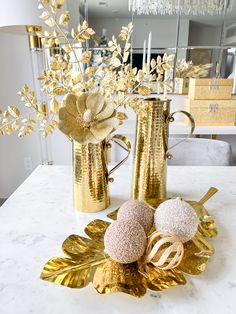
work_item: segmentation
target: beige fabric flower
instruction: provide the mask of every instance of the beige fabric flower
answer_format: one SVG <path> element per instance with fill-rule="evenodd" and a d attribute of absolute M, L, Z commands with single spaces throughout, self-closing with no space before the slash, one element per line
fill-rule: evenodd
<path fill-rule="evenodd" d="M 119 124 L 119 120 L 115 117 L 116 113 L 113 103 L 100 94 L 96 93 L 88 94 L 84 93 L 80 96 L 72 94 L 68 94 L 64 97 L 63 101 L 63 105 L 59 111 L 59 129 L 70 138 L 80 143 L 80 144 L 97 143 L 105 139 Z"/>

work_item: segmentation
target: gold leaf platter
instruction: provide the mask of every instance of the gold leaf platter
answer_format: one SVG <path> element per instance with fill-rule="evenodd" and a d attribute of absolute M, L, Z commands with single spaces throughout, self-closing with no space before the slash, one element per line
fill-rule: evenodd
<path fill-rule="evenodd" d="M 210 188 L 200 201 L 188 201 L 194 208 L 199 218 L 199 224 L 198 231 L 194 238 L 184 244 L 184 256 L 182 261 L 177 268 L 169 270 L 164 270 L 158 269 L 150 264 L 144 264 L 141 258 L 138 262 L 130 264 L 122 264 L 112 261 L 104 251 L 104 235 L 106 230 L 110 223 L 106 221 L 98 220 L 91 221 L 86 227 L 85 232 L 88 238 L 77 235 L 71 235 L 62 243 L 62 251 L 68 257 L 58 257 L 50 259 L 45 265 L 41 274 L 41 279 L 72 288 L 81 288 L 85 287 L 91 282 L 98 293 L 105 294 L 116 292 L 123 292 L 137 297 L 141 297 L 145 295 L 148 289 L 154 291 L 162 291 L 173 286 L 183 285 L 187 282 L 184 274 L 195 275 L 199 275 L 205 270 L 208 260 L 214 253 L 214 248 L 205 238 L 217 236 L 217 228 L 213 218 L 204 207 L 204 203 L 217 192 L 217 188 Z M 107 216 L 111 219 L 116 219 L 117 210 Z"/>

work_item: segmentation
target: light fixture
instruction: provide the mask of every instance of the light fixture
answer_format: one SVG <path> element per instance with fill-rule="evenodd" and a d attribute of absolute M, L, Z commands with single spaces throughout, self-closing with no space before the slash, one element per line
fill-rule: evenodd
<path fill-rule="evenodd" d="M 230 9 L 232 8 L 232 1 L 228 0 L 129 0 L 129 10 L 138 14 L 138 15 L 143 14 L 149 15 L 147 14 L 173 15 L 173 14 L 196 15 L 201 15 L 208 14 L 212 15 L 217 14 L 221 14 L 224 12 L 225 8 Z"/>
<path fill-rule="evenodd" d="M 3 3 L 1 3 L 0 18 L 0 27 L 9 27 L 14 28 L 14 26 L 18 28 L 21 26 L 22 31 L 24 27 L 26 25 L 39 25 L 42 23 L 39 17 L 39 12 L 37 8 L 38 6 L 38 1 L 26 0 L 8 0 Z"/>

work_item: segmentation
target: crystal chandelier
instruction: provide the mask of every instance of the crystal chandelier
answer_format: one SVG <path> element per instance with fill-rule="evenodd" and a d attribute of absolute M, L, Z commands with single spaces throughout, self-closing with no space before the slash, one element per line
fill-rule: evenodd
<path fill-rule="evenodd" d="M 175 14 L 196 15 L 201 15 L 208 14 L 212 15 L 217 14 L 221 14 L 225 8 L 230 9 L 231 5 L 230 4 L 230 0 L 129 0 L 129 10 L 137 13 L 138 15 L 143 14 L 159 14 L 164 15 L 168 14 L 171 15 Z"/>

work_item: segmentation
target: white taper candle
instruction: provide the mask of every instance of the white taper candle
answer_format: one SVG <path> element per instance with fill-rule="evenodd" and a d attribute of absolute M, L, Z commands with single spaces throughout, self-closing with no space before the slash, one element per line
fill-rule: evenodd
<path fill-rule="evenodd" d="M 143 49 L 143 53 L 142 66 L 143 71 L 145 66 L 146 60 L 146 40 L 144 40 Z"/>
<path fill-rule="evenodd" d="M 148 41 L 148 45 L 147 58 L 147 63 L 150 67 L 151 55 L 151 46 L 152 36 L 152 32 L 149 33 Z"/>
<path fill-rule="evenodd" d="M 166 82 L 164 85 L 164 96 L 163 94 L 164 99 L 167 99 L 167 89 Z M 168 76 L 167 70 L 165 70 L 164 77 L 165 82 L 166 81 L 166 80 Z"/>

